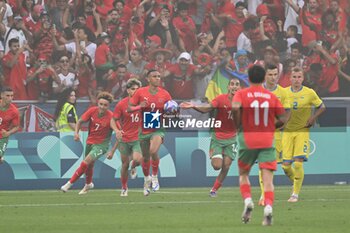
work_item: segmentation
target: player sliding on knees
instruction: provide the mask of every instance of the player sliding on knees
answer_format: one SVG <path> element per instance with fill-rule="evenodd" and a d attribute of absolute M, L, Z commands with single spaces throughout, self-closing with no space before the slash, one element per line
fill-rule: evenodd
<path fill-rule="evenodd" d="M 204 105 L 196 106 L 189 102 L 185 102 L 179 105 L 182 108 L 192 108 L 200 112 L 204 113 L 209 112 L 215 110 L 215 119 L 222 122 L 222 128 L 216 128 L 213 130 L 211 138 L 209 155 L 211 160 L 212 167 L 216 170 L 221 170 L 219 174 L 216 179 L 214 184 L 210 191 L 209 196 L 212 197 L 216 197 L 218 189 L 221 187 L 223 182 L 226 177 L 230 167 L 237 154 L 236 131 L 236 127 L 233 118 L 232 111 L 232 101 L 233 97 L 237 91 L 241 88 L 239 79 L 234 78 L 230 80 L 230 81 L 227 87 L 228 91 L 228 94 L 223 94 L 218 96 L 214 99 L 208 104 Z"/>
<path fill-rule="evenodd" d="M 150 194 L 150 186 L 152 183 L 152 190 L 157 192 L 160 188 L 158 178 L 158 170 L 160 159 L 158 153 L 160 147 L 163 141 L 164 133 L 164 128 L 157 129 L 149 128 L 143 124 L 141 133 L 139 136 L 142 152 L 143 159 L 142 163 L 142 167 L 144 175 L 144 195 L 147 196 Z M 135 93 L 129 100 L 129 111 L 133 111 L 142 109 L 142 116 L 144 112 L 148 112 L 157 118 L 160 116 L 164 109 L 164 104 L 171 99 L 170 93 L 160 87 L 161 83 L 161 74 L 156 70 L 150 70 L 147 74 L 147 79 L 149 83 L 149 86 L 138 89 Z M 152 164 L 152 178 L 150 175 L 150 167 Z"/>
<path fill-rule="evenodd" d="M 95 186 L 92 182 L 94 162 L 97 160 L 108 151 L 109 144 L 112 132 L 113 117 L 113 113 L 109 110 L 110 104 L 113 100 L 113 96 L 107 92 L 101 92 L 97 97 L 98 101 L 96 106 L 89 108 L 81 117 L 77 122 L 74 134 L 74 140 L 79 142 L 80 138 L 79 133 L 81 126 L 83 122 L 89 122 L 89 130 L 88 137 L 86 143 L 85 158 L 81 163 L 79 167 L 74 173 L 70 180 L 64 185 L 60 188 L 63 192 L 67 192 L 76 181 L 85 173 L 86 181 L 84 188 L 78 194 L 85 194 Z"/>
<path fill-rule="evenodd" d="M 137 110 L 132 112 L 127 111 L 128 105 L 129 100 L 134 94 L 142 85 L 140 81 L 136 79 L 129 79 L 126 86 L 127 90 L 128 96 L 120 101 L 116 106 L 114 112 L 113 117 L 115 121 L 116 129 L 117 142 L 110 152 L 107 153 L 107 158 L 111 159 L 117 147 L 120 152 L 122 163 L 121 176 L 121 180 L 122 188 L 120 196 L 124 197 L 128 196 L 128 188 L 127 184 L 128 178 L 128 170 L 131 156 L 132 162 L 130 175 L 133 180 L 137 175 L 136 170 L 136 166 L 140 165 L 142 160 L 141 148 L 138 135 L 140 124 L 141 111 Z"/>

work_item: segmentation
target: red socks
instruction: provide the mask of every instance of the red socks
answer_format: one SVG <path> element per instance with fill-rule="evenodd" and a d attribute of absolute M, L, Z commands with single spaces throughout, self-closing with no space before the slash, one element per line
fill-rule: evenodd
<path fill-rule="evenodd" d="M 271 191 L 266 192 L 266 190 L 264 194 L 265 196 L 265 205 L 268 205 L 273 206 L 274 198 L 274 193 L 275 192 Z"/>
<path fill-rule="evenodd" d="M 122 188 L 123 189 L 127 189 L 127 185 L 128 177 L 127 176 L 125 177 L 121 176 L 120 180 L 121 178 Z"/>
<path fill-rule="evenodd" d="M 150 164 L 151 164 L 150 160 L 146 162 L 143 160 L 142 161 L 142 169 L 145 177 L 148 176 L 149 176 L 150 172 Z"/>
<path fill-rule="evenodd" d="M 158 159 L 156 160 L 151 160 L 152 168 L 152 175 L 155 176 L 158 174 L 159 161 L 161 160 Z"/>
<path fill-rule="evenodd" d="M 69 182 L 73 184 L 75 182 L 79 179 L 82 174 L 84 174 L 88 167 L 87 163 L 84 161 L 82 161 L 79 167 L 75 172 L 71 178 Z"/>
<path fill-rule="evenodd" d="M 86 184 L 88 184 L 92 183 L 93 173 L 94 167 L 94 163 L 93 163 L 89 165 L 85 173 L 86 179 Z"/>
<path fill-rule="evenodd" d="M 217 180 L 219 179 L 216 179 L 214 184 L 212 188 L 213 191 L 217 191 L 222 185 L 222 183 Z"/>
<path fill-rule="evenodd" d="M 249 184 L 243 184 L 241 185 L 240 186 L 240 191 L 242 196 L 244 200 L 247 198 L 251 198 L 251 188 Z M 265 204 L 266 202 L 266 196 L 265 197 Z M 266 194 L 266 192 L 264 193 Z"/>

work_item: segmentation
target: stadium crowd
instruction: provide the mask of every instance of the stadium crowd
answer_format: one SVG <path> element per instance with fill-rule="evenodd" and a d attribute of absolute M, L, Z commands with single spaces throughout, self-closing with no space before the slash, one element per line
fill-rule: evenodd
<path fill-rule="evenodd" d="M 265 65 L 270 64 L 278 65 L 279 83 L 282 87 L 290 86 L 291 69 L 297 65 L 305 71 L 305 85 L 311 87 L 321 96 L 349 96 L 350 83 L 350 4 L 348 0 L 212 0 L 30 0 L 0 0 L 0 34 L 2 38 L 0 45 L 1 68 L 0 75 L 0 85 L 10 86 L 14 91 L 16 100 L 37 100 L 43 102 L 49 99 L 57 99 L 59 93 L 70 87 L 75 90 L 78 99 L 87 99 L 96 104 L 96 94 L 101 90 L 110 92 L 117 99 L 125 95 L 127 79 L 138 78 L 144 85 L 147 71 L 157 69 L 161 74 L 163 88 L 167 89 L 174 99 L 204 99 L 208 84 L 218 68 L 228 70 L 243 78 L 251 64 Z"/>

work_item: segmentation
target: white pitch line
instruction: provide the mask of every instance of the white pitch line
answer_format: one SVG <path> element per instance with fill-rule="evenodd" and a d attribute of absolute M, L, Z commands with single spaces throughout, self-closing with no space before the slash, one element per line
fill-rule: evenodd
<path fill-rule="evenodd" d="M 97 203 L 58 203 L 36 204 L 0 204 L 0 208 L 13 207 L 55 207 L 78 206 L 100 206 L 123 205 L 157 205 L 161 204 L 165 205 L 182 204 L 217 204 L 238 203 L 242 203 L 242 200 L 222 201 L 212 200 L 214 201 L 170 201 L 158 202 L 160 201 L 152 202 L 153 201 L 147 202 L 142 201 L 140 202 L 119 202 Z M 333 202 L 346 201 L 350 200 L 350 199 L 325 199 L 321 198 L 319 199 L 310 199 L 302 200 L 302 202 Z M 287 202 L 284 200 L 275 200 L 275 202 Z"/>

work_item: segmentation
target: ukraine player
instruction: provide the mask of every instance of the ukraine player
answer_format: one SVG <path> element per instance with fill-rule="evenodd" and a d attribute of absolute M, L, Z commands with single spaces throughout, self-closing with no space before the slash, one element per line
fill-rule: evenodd
<path fill-rule="evenodd" d="M 244 200 L 244 209 L 242 215 L 242 222 L 246 223 L 250 221 L 254 205 L 251 196 L 251 191 L 249 177 L 250 170 L 255 161 L 258 161 L 262 176 L 264 188 L 265 203 L 263 225 L 272 225 L 272 209 L 274 198 L 273 171 L 277 169 L 275 150 L 273 144 L 275 128 L 282 126 L 285 122 L 285 111 L 282 105 L 276 96 L 262 87 L 265 77 L 265 70 L 260 66 L 254 65 L 248 71 L 250 87 L 245 89 L 239 90 L 235 95 L 232 103 L 234 114 L 234 118 L 238 125 L 241 118 L 242 120 L 242 126 L 238 133 L 237 139 L 239 146 L 239 156 L 238 160 L 240 188 L 241 194 Z"/>
<path fill-rule="evenodd" d="M 289 113 L 290 105 L 289 101 L 288 100 L 285 88 L 284 88 L 277 84 L 278 82 L 278 69 L 276 65 L 272 64 L 267 64 L 265 67 L 265 71 L 266 71 L 264 88 L 272 92 L 280 101 L 285 109 L 287 113 Z M 282 143 L 281 141 L 282 137 L 282 133 L 281 129 L 276 129 L 274 137 L 275 137 L 275 141 L 276 157 L 277 163 L 282 163 Z M 258 205 L 263 206 L 265 205 L 264 200 L 264 190 L 262 180 L 261 171 L 259 171 L 259 180 L 261 191 L 261 196 Z"/>
<path fill-rule="evenodd" d="M 304 178 L 304 173 L 303 162 L 307 161 L 309 152 L 309 128 L 314 124 L 316 120 L 325 110 L 325 106 L 315 91 L 302 85 L 304 78 L 303 72 L 300 68 L 296 67 L 292 70 L 291 77 L 291 86 L 287 88 L 287 93 L 288 99 L 291 104 L 291 115 L 289 120 L 285 127 L 282 138 L 283 152 L 283 163 L 282 167 L 285 173 L 292 182 L 293 184 L 293 193 L 287 202 L 297 202 Z M 314 114 L 312 114 L 312 107 L 316 108 Z M 294 167 L 291 166 L 293 162 Z"/>
<path fill-rule="evenodd" d="M 86 179 L 86 183 L 83 189 L 78 194 L 85 194 L 94 187 L 92 182 L 93 172 L 93 168 L 95 161 L 99 159 L 103 155 L 107 152 L 109 146 L 109 142 L 111 137 L 112 131 L 111 125 L 113 120 L 113 113 L 109 109 L 110 104 L 113 100 L 113 96 L 107 92 L 101 92 L 97 97 L 98 101 L 96 106 L 89 108 L 81 117 L 78 121 L 76 125 L 74 136 L 75 142 L 80 140 L 79 132 L 83 122 L 89 122 L 89 128 L 88 137 L 86 143 L 85 158 L 81 163 L 79 167 L 74 173 L 70 180 L 64 185 L 60 188 L 63 192 L 67 192 L 76 181 L 85 173 Z"/>
<path fill-rule="evenodd" d="M 117 131 L 117 139 L 118 141 L 112 149 L 107 155 L 107 158 L 111 159 L 117 147 L 120 152 L 122 163 L 121 176 L 122 190 L 120 196 L 128 196 L 128 189 L 127 185 L 128 177 L 128 172 L 130 157 L 132 157 L 132 165 L 131 169 L 135 171 L 135 167 L 141 163 L 142 159 L 141 149 L 138 134 L 140 126 L 140 119 L 141 111 L 127 112 L 129 100 L 134 94 L 142 85 L 140 81 L 136 79 L 129 79 L 126 85 L 128 96 L 120 101 L 115 108 L 113 117 L 116 122 Z"/>
<path fill-rule="evenodd" d="M 159 190 L 158 171 L 159 163 L 160 159 L 158 153 L 158 151 L 163 141 L 164 134 L 164 130 L 162 129 L 155 130 L 142 127 L 142 131 L 139 137 L 141 145 L 143 159 L 142 163 L 142 167 L 144 175 L 144 195 L 147 196 L 150 194 L 149 186 L 150 186 L 152 182 L 152 190 L 155 191 Z M 135 93 L 129 100 L 129 111 L 134 111 L 142 108 L 142 112 L 155 112 L 155 114 L 159 114 L 163 112 L 164 108 L 164 104 L 168 101 L 172 99 L 169 93 L 165 90 L 160 87 L 161 83 L 161 78 L 160 73 L 156 70 L 153 69 L 147 72 L 147 78 L 150 86 L 139 88 Z M 152 178 L 150 175 L 150 168 L 152 162 Z M 149 159 L 152 158 L 152 161 Z"/>
<path fill-rule="evenodd" d="M 230 80 L 227 88 L 229 93 L 220 95 L 213 99 L 211 103 L 204 105 L 196 106 L 189 102 L 185 102 L 180 105 L 181 108 L 192 108 L 203 113 L 209 112 L 215 109 L 215 119 L 222 122 L 222 128 L 215 128 L 212 134 L 212 138 L 211 138 L 209 155 L 211 160 L 212 167 L 216 170 L 221 170 L 213 186 L 210 191 L 209 196 L 212 197 L 217 197 L 217 190 L 221 187 L 223 182 L 226 177 L 233 160 L 234 160 L 238 151 L 236 140 L 236 127 L 233 119 L 232 110 L 232 100 L 234 95 L 241 87 L 240 82 L 236 77 Z"/>
<path fill-rule="evenodd" d="M 8 141 L 9 137 L 10 136 L 16 132 L 19 128 L 19 114 L 18 110 L 14 104 L 12 104 L 12 101 L 14 97 L 14 93 L 12 89 L 9 87 L 4 87 L 1 89 L 0 112 L 0 163 L 1 165 L 4 161 L 4 155 L 7 148 Z"/>

